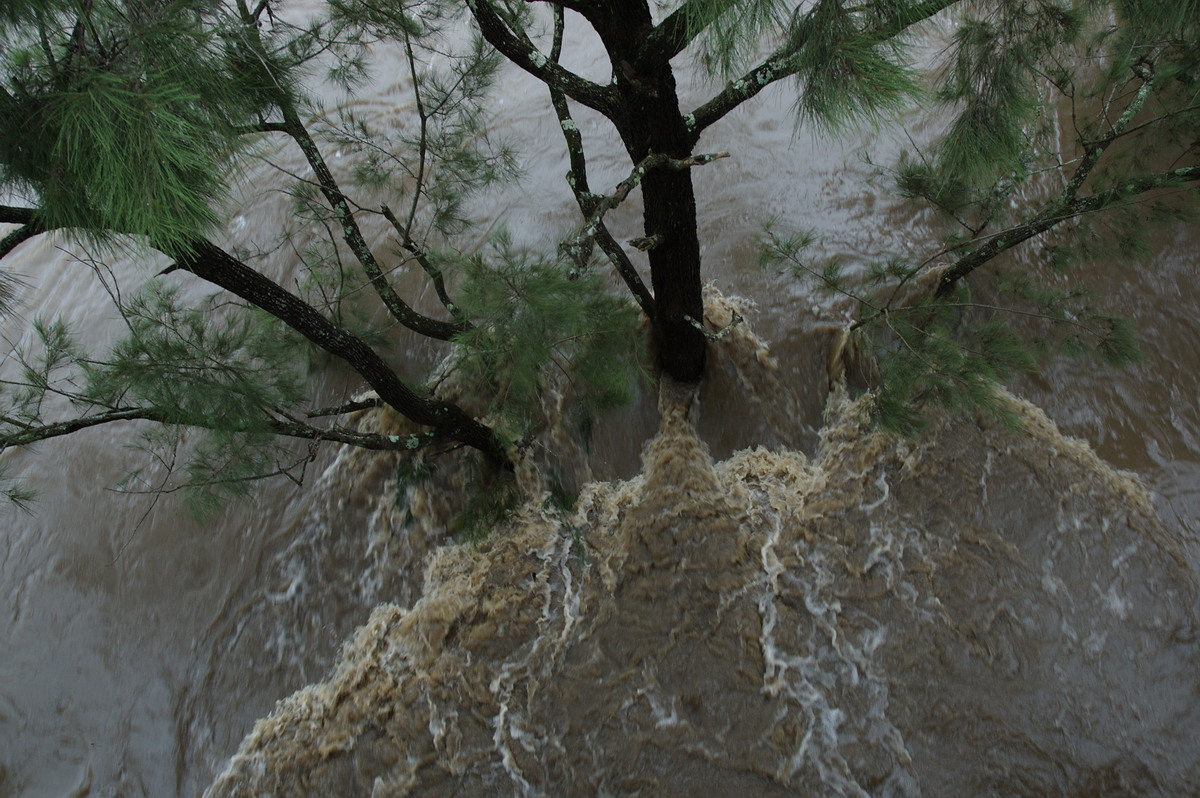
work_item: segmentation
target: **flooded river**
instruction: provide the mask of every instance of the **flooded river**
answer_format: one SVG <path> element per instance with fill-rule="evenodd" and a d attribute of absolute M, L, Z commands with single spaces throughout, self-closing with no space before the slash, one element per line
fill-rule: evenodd
<path fill-rule="evenodd" d="M 648 387 L 635 407 L 603 419 L 590 455 L 565 438 L 554 457 L 580 495 L 572 515 L 533 501 L 483 547 L 449 545 L 450 489 L 399 483 L 391 457 L 330 449 L 309 465 L 302 486 L 281 479 L 202 525 L 189 520 L 176 493 L 151 494 L 164 469 L 137 450 L 133 429 L 104 428 L 2 456 L 10 470 L 41 491 L 31 514 L 1 507 L 0 795 L 161 796 L 211 794 L 430 795 L 1181 795 L 1200 791 L 1200 662 L 1195 587 L 1200 487 L 1199 235 L 1190 227 L 1165 228 L 1145 265 L 1095 267 L 1085 278 L 1116 311 L 1133 317 L 1146 359 L 1124 371 L 1064 360 L 1011 387 L 1020 432 L 960 419 L 940 422 L 923 438 L 902 442 L 870 432 L 851 398 L 827 393 L 824 361 L 843 310 L 812 288 L 755 266 L 753 236 L 769 215 L 818 232 L 821 252 L 854 261 L 884 250 L 911 254 L 935 249 L 940 231 L 929 217 L 889 198 L 861 153 L 886 164 L 905 137 L 892 129 L 835 144 L 792 128 L 787 100 L 768 95 L 710 130 L 699 148 L 733 155 L 695 172 L 712 321 L 719 323 L 741 297 L 748 324 L 712 348 L 712 372 L 699 396 Z M 574 222 L 560 134 L 538 87 L 507 71 L 494 126 L 520 142 L 525 181 L 490 201 L 518 240 L 550 244 Z M 3 335 L 18 343 L 35 316 L 65 316 L 91 342 L 120 331 L 99 273 L 41 238 L 5 262 L 24 282 Z M 260 165 L 244 180 L 245 210 L 230 224 L 233 242 L 265 244 L 292 220 L 277 171 Z M 580 112 L 595 188 L 615 185 L 629 170 L 602 120 Z M 377 121 L 403 117 L 412 102 L 404 81 L 384 77 L 354 101 L 355 112 Z M 334 368 L 315 376 L 321 400 L 335 401 L 360 387 Z M 400 339 L 394 359 L 428 367 L 443 354 L 425 344 Z M 609 217 L 618 240 L 641 234 L 636 199 Z M 118 261 L 113 272 L 135 282 L 154 272 Z M 394 428 L 400 421 L 373 410 L 358 423 Z M 284 258 L 269 267 L 285 279 L 296 267 Z M 582 64 L 594 51 L 583 41 L 570 51 Z M 298 169 L 293 153 L 271 157 Z"/>

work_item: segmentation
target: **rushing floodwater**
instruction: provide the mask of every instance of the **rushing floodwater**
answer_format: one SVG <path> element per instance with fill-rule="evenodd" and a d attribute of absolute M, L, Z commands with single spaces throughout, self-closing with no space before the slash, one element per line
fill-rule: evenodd
<path fill-rule="evenodd" d="M 651 398 L 607 422 L 587 463 L 564 440 L 559 455 L 583 489 L 575 518 L 548 517 L 535 503 L 490 547 L 441 549 L 426 575 L 425 559 L 445 537 L 448 497 L 434 485 L 397 490 L 391 460 L 357 451 L 329 452 L 311 464 L 303 487 L 282 481 L 202 527 L 188 520 L 175 496 L 128 495 L 111 489 L 139 459 L 129 429 L 105 429 L 3 456 L 42 492 L 33 516 L 1 509 L 0 795 L 193 795 L 205 789 L 276 701 L 313 682 L 259 729 L 215 793 L 246 794 L 308 771 L 318 795 L 355 788 L 353 794 L 652 794 L 1185 794 L 1200 789 L 1200 661 L 1194 620 L 1195 520 L 1200 514 L 1200 364 L 1195 232 L 1168 230 L 1147 266 L 1092 271 L 1087 278 L 1136 322 L 1147 360 L 1124 372 L 1065 361 L 1015 388 L 1030 429 L 1015 434 L 957 421 L 914 443 L 869 435 L 843 398 L 825 399 L 825 357 L 838 314 L 806 287 L 756 269 L 750 237 L 770 214 L 818 231 L 824 251 L 854 259 L 883 250 L 920 251 L 937 238 L 928 221 L 864 184 L 863 148 L 885 163 L 901 135 L 868 136 L 840 146 L 793 133 L 786 102 L 765 98 L 708 132 L 700 150 L 730 149 L 734 157 L 696 171 L 707 273 L 724 295 L 754 299 L 749 328 L 714 348 L 713 371 L 700 398 L 665 395 L 661 426 Z M 527 181 L 503 196 L 504 220 L 520 239 L 550 241 L 573 222 L 560 137 L 537 88 L 508 72 L 496 127 L 520 138 Z M 34 315 L 65 316 L 91 341 L 119 330 L 101 281 L 46 240 L 36 240 L 7 265 L 27 282 L 4 335 L 18 342 Z M 268 242 L 288 219 L 286 199 L 247 188 L 248 204 L 230 233 L 241 242 Z M 628 170 L 599 119 L 580 113 L 596 188 L 614 185 Z M 379 121 L 406 111 L 404 81 L 381 81 L 355 108 Z M 618 239 L 640 234 L 636 200 L 610 219 Z M 320 394 L 331 401 L 358 388 L 336 372 L 321 376 Z M 401 344 L 423 364 L 438 354 L 422 344 Z M 246 185 L 268 185 L 276 173 L 264 166 Z M 118 275 L 150 275 L 144 267 L 116 263 Z M 394 425 L 384 412 L 360 423 Z M 714 294 L 714 321 L 729 306 Z M 369 618 L 339 660 L 336 651 Z"/>

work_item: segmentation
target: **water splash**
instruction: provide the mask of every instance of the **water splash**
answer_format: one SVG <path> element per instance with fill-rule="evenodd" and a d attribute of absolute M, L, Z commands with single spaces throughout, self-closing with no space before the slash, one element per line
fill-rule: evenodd
<path fill-rule="evenodd" d="M 345 647 L 330 677 L 285 699 L 253 731 L 207 794 L 216 797 L 276 793 L 592 795 L 926 795 L 1048 792 L 1069 794 L 1170 793 L 1195 784 L 1199 723 L 1186 679 L 1164 679 L 1195 660 L 1195 592 L 1174 537 L 1157 521 L 1150 498 L 1134 477 L 1108 468 L 1085 444 L 1063 437 L 1036 407 L 1008 398 L 1025 423 L 1019 432 L 968 420 L 943 420 L 919 441 L 899 441 L 871 429 L 862 402 L 833 392 L 816 454 L 748 449 L 715 463 L 695 431 L 700 400 L 682 386 L 662 385 L 659 430 L 643 451 L 643 473 L 627 481 L 587 483 L 570 515 L 531 500 L 484 545 L 431 548 L 423 592 L 409 607 L 381 605 Z M 714 351 L 733 360 L 745 383 L 783 390 L 749 330 Z"/>

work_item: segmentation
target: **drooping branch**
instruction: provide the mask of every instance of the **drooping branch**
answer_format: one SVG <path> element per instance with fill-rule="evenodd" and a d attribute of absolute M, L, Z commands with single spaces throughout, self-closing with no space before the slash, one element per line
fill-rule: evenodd
<path fill-rule="evenodd" d="M 42 233 L 41 226 L 33 223 L 27 223 L 16 229 L 0 240 L 0 259 L 4 258 L 23 242 Z M 0 272 L 0 315 L 7 313 L 16 294 L 15 289 L 19 281 L 8 272 Z"/>
<path fill-rule="evenodd" d="M 503 443 L 491 429 L 475 420 L 454 404 L 420 396 L 409 388 L 374 350 L 350 331 L 333 323 L 308 304 L 205 239 L 193 242 L 188 253 L 162 272 L 163 274 L 182 269 L 234 294 L 275 317 L 325 351 L 342 359 L 356 371 L 387 404 L 412 421 L 433 428 L 429 442 L 453 441 L 475 448 L 497 464 L 508 463 Z M 45 232 L 32 209 L 0 206 L 0 223 L 14 223 L 32 226 L 40 232 Z"/>
<path fill-rule="evenodd" d="M 114 423 L 137 421 L 150 421 L 163 424 L 175 424 L 205 429 L 219 428 L 223 431 L 259 431 L 262 427 L 239 429 L 195 419 L 178 419 L 159 408 L 139 407 L 118 407 L 67 420 L 35 426 L 25 426 L 13 432 L 0 435 L 0 452 L 7 448 L 24 446 L 68 435 L 88 428 Z M 323 428 L 302 424 L 294 421 L 271 418 L 264 421 L 265 427 L 277 435 L 315 441 L 329 441 L 378 451 L 410 451 L 436 443 L 436 436 L 429 433 L 402 435 L 384 435 L 359 432 L 337 427 Z"/>
<path fill-rule="evenodd" d="M 36 210 L 29 208 L 10 206 L 0 206 L 0 223 L 7 224 L 14 224 L 26 226 L 30 226 L 35 225 L 35 220 Z M 40 231 L 44 232 L 44 228 L 38 227 Z"/>
<path fill-rule="evenodd" d="M 84 429 L 109 423 L 140 420 L 163 421 L 166 414 L 151 408 L 117 408 L 111 410 L 54 423 L 37 426 L 22 425 L 21 429 L 7 434 L 0 434 L 0 451 L 10 447 L 19 447 L 67 435 Z"/>
<path fill-rule="evenodd" d="M 796 74 L 800 67 L 797 55 L 807 43 L 807 31 L 801 26 L 796 28 L 785 42 L 762 61 L 737 79 L 726 85 L 724 89 L 685 118 L 694 144 L 704 130 L 773 83 Z M 912 5 L 902 5 L 882 20 L 860 34 L 859 38 L 864 44 L 881 43 L 898 36 L 910 27 L 930 18 L 960 0 L 926 0 Z"/>
<path fill-rule="evenodd" d="M 595 209 L 597 196 L 591 193 L 587 175 L 587 163 L 581 133 L 572 117 L 566 95 L 548 83 L 552 104 L 566 143 L 570 167 L 566 178 L 584 218 L 590 218 Z M 600 219 L 596 224 L 593 239 L 609 259 L 648 318 L 655 319 L 654 299 L 627 255 Z M 557 63 L 561 55 L 565 22 L 562 7 L 557 5 L 554 10 L 555 26 L 551 55 L 551 60 Z M 577 270 L 582 270 L 590 256 L 590 243 L 576 249 L 573 254 Z"/>
<path fill-rule="evenodd" d="M 958 282 L 975 270 L 1001 253 L 1040 234 L 1065 221 L 1083 214 L 1095 212 L 1120 202 L 1130 200 L 1148 192 L 1200 181 L 1200 165 L 1193 165 L 1135 179 L 1085 197 L 1075 197 L 1065 201 L 1058 201 L 1029 221 L 993 236 L 985 243 L 962 256 L 944 272 L 938 283 L 936 297 L 943 298 L 949 296 Z"/>
<path fill-rule="evenodd" d="M 888 13 L 869 30 L 865 34 L 868 38 L 878 42 L 886 41 L 902 33 L 910 27 L 933 17 L 942 11 L 961 1 L 959 0 L 923 0 L 909 4 L 900 3 Z"/>
<path fill-rule="evenodd" d="M 190 252 L 176 262 L 176 266 L 229 291 L 280 320 L 325 351 L 344 360 L 395 410 L 416 423 L 432 427 L 438 440 L 452 440 L 477 449 L 497 463 L 507 462 L 503 444 L 493 431 L 470 416 L 455 404 L 418 395 L 401 380 L 387 363 L 369 346 L 350 331 L 333 323 L 309 305 L 264 276 L 253 270 L 210 242 L 201 240 L 194 242 Z"/>
<path fill-rule="evenodd" d="M 412 421 L 433 429 L 414 436 L 406 436 L 402 443 L 371 444 L 342 437 L 359 435 L 348 431 L 335 432 L 292 422 L 272 421 L 271 428 L 278 434 L 310 439 L 321 438 L 372 448 L 408 449 L 451 441 L 475 448 L 497 464 L 507 464 L 508 460 L 503 443 L 491 429 L 475 420 L 454 404 L 421 396 L 410 389 L 370 346 L 348 330 L 333 323 L 305 302 L 208 241 L 200 240 L 193 243 L 188 253 L 162 272 L 167 273 L 182 269 L 234 294 L 275 317 L 325 351 L 342 359 L 356 371 L 387 404 Z M 53 434 L 45 434 L 37 440 L 64 435 L 95 424 L 137 419 L 158 420 L 146 414 L 153 411 L 143 408 L 113 409 L 114 416 L 83 423 L 78 419 L 49 426 Z M 23 223 L 38 232 L 46 232 L 31 209 L 0 205 L 0 223 Z"/>
<path fill-rule="evenodd" d="M 8 206 L 0 206 L 0 223 L 21 225 L 16 229 L 0 240 L 0 260 L 5 257 L 24 241 L 46 232 L 46 228 L 37 220 L 33 209 Z M 14 296 L 14 289 L 17 279 L 6 273 L 0 273 L 0 312 L 5 311 Z"/>
<path fill-rule="evenodd" d="M 600 86 L 569 71 L 514 34 L 507 24 L 496 11 L 489 0 L 467 0 L 467 6 L 474 17 L 484 38 L 506 58 L 547 85 L 560 91 L 572 99 L 599 112 L 611 120 L 617 121 L 621 115 L 619 97 L 614 86 Z"/>
<path fill-rule="evenodd" d="M 239 135 L 254 135 L 273 132 L 286 133 L 287 129 L 282 123 L 276 122 L 267 122 L 266 121 L 250 125 L 245 125 L 234 128 L 233 132 Z"/>
<path fill-rule="evenodd" d="M 42 232 L 38 226 L 31 224 L 26 224 L 13 231 L 0 240 L 0 259 L 4 258 L 22 243 L 38 235 Z"/>

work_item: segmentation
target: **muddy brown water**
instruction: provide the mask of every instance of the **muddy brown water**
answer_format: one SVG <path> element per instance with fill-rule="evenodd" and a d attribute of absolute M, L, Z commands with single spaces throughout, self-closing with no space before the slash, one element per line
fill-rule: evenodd
<path fill-rule="evenodd" d="M 313 794 L 786 795 L 1189 794 L 1200 790 L 1200 652 L 1195 631 L 1196 518 L 1200 515 L 1200 327 L 1195 277 L 1200 237 L 1188 226 L 1165 230 L 1146 265 L 1094 267 L 1085 278 L 1135 321 L 1147 359 L 1126 371 L 1061 360 L 1012 388 L 1028 428 L 1019 434 L 958 420 L 909 443 L 883 439 L 865 430 L 848 399 L 825 396 L 825 354 L 842 310 L 809 287 L 756 268 L 750 238 L 769 214 L 817 231 L 823 252 L 857 260 L 881 251 L 920 253 L 936 245 L 933 221 L 868 184 L 863 151 L 886 163 L 904 136 L 889 130 L 837 144 L 793 131 L 785 100 L 769 95 L 705 134 L 701 150 L 731 150 L 733 157 L 696 171 L 707 272 L 723 296 L 752 299 L 748 329 L 715 347 L 712 372 L 699 398 L 647 391 L 635 408 L 603 420 L 591 458 L 557 451 L 582 489 L 577 517 L 551 517 L 537 502 L 483 548 L 444 547 L 448 498 L 435 486 L 398 491 L 392 461 L 359 451 L 327 452 L 309 467 L 303 487 L 279 481 L 202 526 L 188 520 L 177 498 L 113 490 L 130 468 L 145 464 L 128 429 L 103 429 L 4 456 L 7 466 L 42 491 L 33 515 L 1 510 L 0 795 L 197 795 L 219 777 L 213 795 L 292 794 L 304 783 Z M 507 72 L 495 126 L 519 138 L 527 180 L 494 202 L 519 241 L 550 242 L 573 222 L 560 139 L 536 87 Z M 100 277 L 61 251 L 59 241 L 26 243 L 9 267 L 27 282 L 4 336 L 20 341 L 34 315 L 65 316 L 92 342 L 120 331 Z M 234 241 L 267 242 L 290 218 L 271 169 L 256 166 L 245 182 L 246 209 L 230 223 Z M 600 120 L 580 112 L 595 187 L 615 185 L 628 170 Z M 381 121 L 405 112 L 406 86 L 382 79 L 354 108 Z M 332 369 L 317 378 L 320 397 L 335 401 L 358 387 Z M 396 359 L 429 366 L 440 354 L 427 345 L 399 340 Z M 636 199 L 611 217 L 618 239 L 639 235 Z M 153 272 L 121 260 L 112 268 L 135 281 Z M 570 51 L 582 64 L 592 52 L 584 41 Z M 396 424 L 380 413 L 361 423 Z"/>

